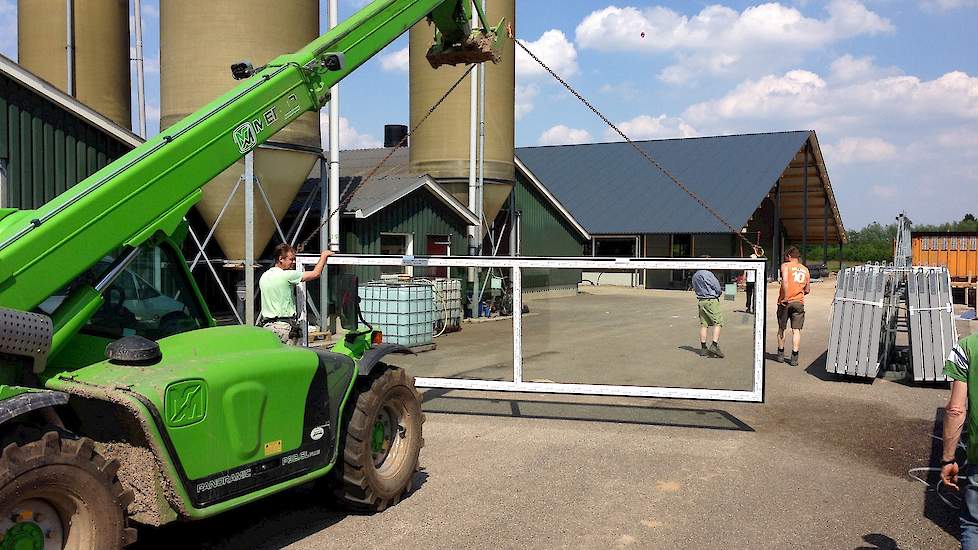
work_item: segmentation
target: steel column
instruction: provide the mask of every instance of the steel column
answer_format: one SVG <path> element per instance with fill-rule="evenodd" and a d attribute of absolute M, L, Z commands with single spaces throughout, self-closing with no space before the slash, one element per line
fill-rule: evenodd
<path fill-rule="evenodd" d="M 245 154 L 245 206 L 244 219 L 245 245 L 245 287 L 246 291 L 245 302 L 245 324 L 250 325 L 255 325 L 255 306 L 254 253 L 254 162 L 253 151 Z"/>
<path fill-rule="evenodd" d="M 823 262 L 827 267 L 827 263 L 828 235 L 828 213 L 830 205 L 826 192 L 826 196 L 824 200 L 823 217 Z"/>
<path fill-rule="evenodd" d="M 810 145 L 806 140 L 804 151 L 803 195 L 803 224 L 802 247 L 802 263 L 807 265 L 808 222 L 809 217 L 808 206 L 808 172 Z"/>
<path fill-rule="evenodd" d="M 771 272 L 773 276 L 777 277 L 775 274 L 783 259 L 782 248 L 780 211 L 781 209 L 781 195 L 782 179 L 779 177 L 775 185 L 774 215 L 772 237 L 772 268 Z"/>

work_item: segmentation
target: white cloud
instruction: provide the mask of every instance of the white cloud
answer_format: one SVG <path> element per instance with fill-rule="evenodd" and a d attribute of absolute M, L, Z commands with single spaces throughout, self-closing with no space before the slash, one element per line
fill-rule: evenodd
<path fill-rule="evenodd" d="M 409 65 L 409 51 L 408 46 L 389 54 L 381 55 L 380 60 L 381 66 L 383 70 L 391 72 L 400 72 L 407 73 Z"/>
<path fill-rule="evenodd" d="M 693 104 L 682 114 L 683 118 L 693 124 L 716 124 L 725 121 L 751 121 L 756 127 L 759 121 L 801 121 L 811 125 L 816 121 L 837 130 L 885 117 L 906 123 L 931 122 L 940 116 L 949 120 L 957 118 L 978 119 L 978 78 L 959 71 L 949 72 L 934 80 L 924 81 L 914 76 L 893 76 L 852 84 L 830 85 L 816 73 L 800 70 L 792 70 L 781 76 L 769 75 L 756 80 L 745 81 L 720 99 Z"/>
<path fill-rule="evenodd" d="M 848 83 L 861 82 L 892 76 L 898 76 L 902 74 L 901 70 L 895 67 L 883 68 L 875 65 L 873 56 L 854 57 L 848 53 L 832 61 L 830 68 L 830 77 L 831 81 Z"/>
<path fill-rule="evenodd" d="M 551 127 L 543 132 L 538 139 L 538 145 L 558 145 L 582 143 L 586 143 L 591 141 L 591 136 L 588 130 L 571 128 L 565 125 L 562 124 Z"/>
<path fill-rule="evenodd" d="M 686 137 L 692 137 L 698 135 L 695 129 L 680 118 L 669 117 L 663 114 L 656 117 L 646 115 L 642 115 L 626 121 L 616 122 L 617 126 L 632 140 L 641 140 Z M 605 132 L 605 138 L 609 140 L 621 140 L 620 135 L 609 128 Z"/>
<path fill-rule="evenodd" d="M 16 59 L 17 39 L 17 8 L 15 0 L 0 0 L 0 54 L 12 59 Z"/>
<path fill-rule="evenodd" d="M 536 41 L 522 41 L 527 47 L 532 52 L 559 75 L 566 77 L 575 75 L 578 71 L 577 52 L 574 46 L 560 30 L 548 30 Z M 516 51 L 516 73 L 518 79 L 530 77 L 535 77 L 547 75 L 546 71 L 520 48 L 515 45 Z"/>
<path fill-rule="evenodd" d="M 539 86 L 533 83 L 525 85 L 516 84 L 515 89 L 515 119 L 520 120 L 534 109 L 534 99 L 539 95 L 540 91 Z"/>
<path fill-rule="evenodd" d="M 960 8 L 973 7 L 978 5 L 978 0 L 923 0 L 919 3 L 920 7 L 926 11 L 935 12 L 945 12 Z"/>
<path fill-rule="evenodd" d="M 881 138 L 846 137 L 833 144 L 826 144 L 822 146 L 822 150 L 829 165 L 840 164 L 871 163 L 884 161 L 892 159 L 897 156 L 897 147 L 892 143 Z"/>
<path fill-rule="evenodd" d="M 354 149 L 378 148 L 383 146 L 383 142 L 374 136 L 360 132 L 352 126 L 347 118 L 341 116 L 339 130 L 340 148 L 345 150 Z M 329 115 L 320 111 L 320 125 L 321 137 L 324 149 L 328 147 L 329 125 Z"/>
<path fill-rule="evenodd" d="M 637 51 L 651 53 L 675 53 L 677 62 L 661 71 L 658 78 L 670 84 L 682 84 L 701 74 L 730 74 L 765 67 L 779 67 L 794 60 L 803 52 L 822 49 L 835 42 L 854 37 L 892 32 L 894 28 L 890 22 L 855 0 L 831 0 L 825 7 L 826 15 L 822 18 L 805 17 L 797 8 L 774 2 L 752 6 L 740 11 L 721 5 L 710 5 L 691 17 L 662 6 L 643 8 L 610 6 L 593 12 L 584 18 L 575 31 L 578 47 L 609 51 Z"/>

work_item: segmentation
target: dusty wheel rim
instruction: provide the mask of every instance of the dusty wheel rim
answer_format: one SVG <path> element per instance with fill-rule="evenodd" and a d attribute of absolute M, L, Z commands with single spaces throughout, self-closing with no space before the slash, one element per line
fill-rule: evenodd
<path fill-rule="evenodd" d="M 23 499 L 16 503 L 0 517 L 0 531 L 3 535 L 0 550 L 60 550 L 65 547 L 65 527 L 66 523 L 62 511 L 76 508 L 69 497 L 64 497 L 57 508 L 45 500 L 34 498 Z"/>
<path fill-rule="evenodd" d="M 395 400 L 388 400 L 381 408 L 374 423 L 371 435 L 371 449 L 374 467 L 380 475 L 395 474 L 406 449 L 404 420 L 407 412 L 403 404 Z"/>

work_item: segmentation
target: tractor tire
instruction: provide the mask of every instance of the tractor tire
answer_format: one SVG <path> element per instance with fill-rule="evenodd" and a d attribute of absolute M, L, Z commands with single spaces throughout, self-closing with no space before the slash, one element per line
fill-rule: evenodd
<path fill-rule="evenodd" d="M 94 451 L 93 440 L 86 438 L 70 439 L 50 430 L 40 438 L 23 444 L 11 443 L 4 448 L 0 457 L 0 532 L 3 536 L 3 548 L 20 548 L 19 544 L 35 544 L 27 547 L 78 550 L 100 549 L 115 550 L 135 542 L 136 530 L 127 526 L 126 508 L 133 499 L 132 491 L 125 489 L 117 478 L 119 463 L 115 460 L 107 461 Z"/>
<path fill-rule="evenodd" d="M 344 432 L 344 444 L 341 457 L 336 467 L 337 481 L 334 492 L 342 504 L 349 510 L 362 513 L 379 512 L 396 503 L 411 489 L 412 480 L 417 469 L 420 451 L 423 445 L 422 426 L 424 419 L 419 392 L 415 389 L 413 378 L 402 369 L 379 364 L 371 377 L 363 381 L 354 406 L 350 407 Z"/>

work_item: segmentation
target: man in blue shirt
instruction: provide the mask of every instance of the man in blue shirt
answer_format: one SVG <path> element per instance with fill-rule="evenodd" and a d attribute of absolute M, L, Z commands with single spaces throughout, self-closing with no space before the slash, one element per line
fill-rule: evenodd
<path fill-rule="evenodd" d="M 697 297 L 698 307 L 698 314 L 700 322 L 700 338 L 701 348 L 699 352 L 701 356 L 711 355 L 723 359 L 724 355 L 720 349 L 718 342 L 723 322 L 723 316 L 720 307 L 720 297 L 723 291 L 721 284 L 712 272 L 704 268 L 695 272 L 692 278 L 692 287 Z M 708 327 L 713 327 L 712 344 L 707 348 Z M 707 254 L 700 258 L 710 258 Z"/>

